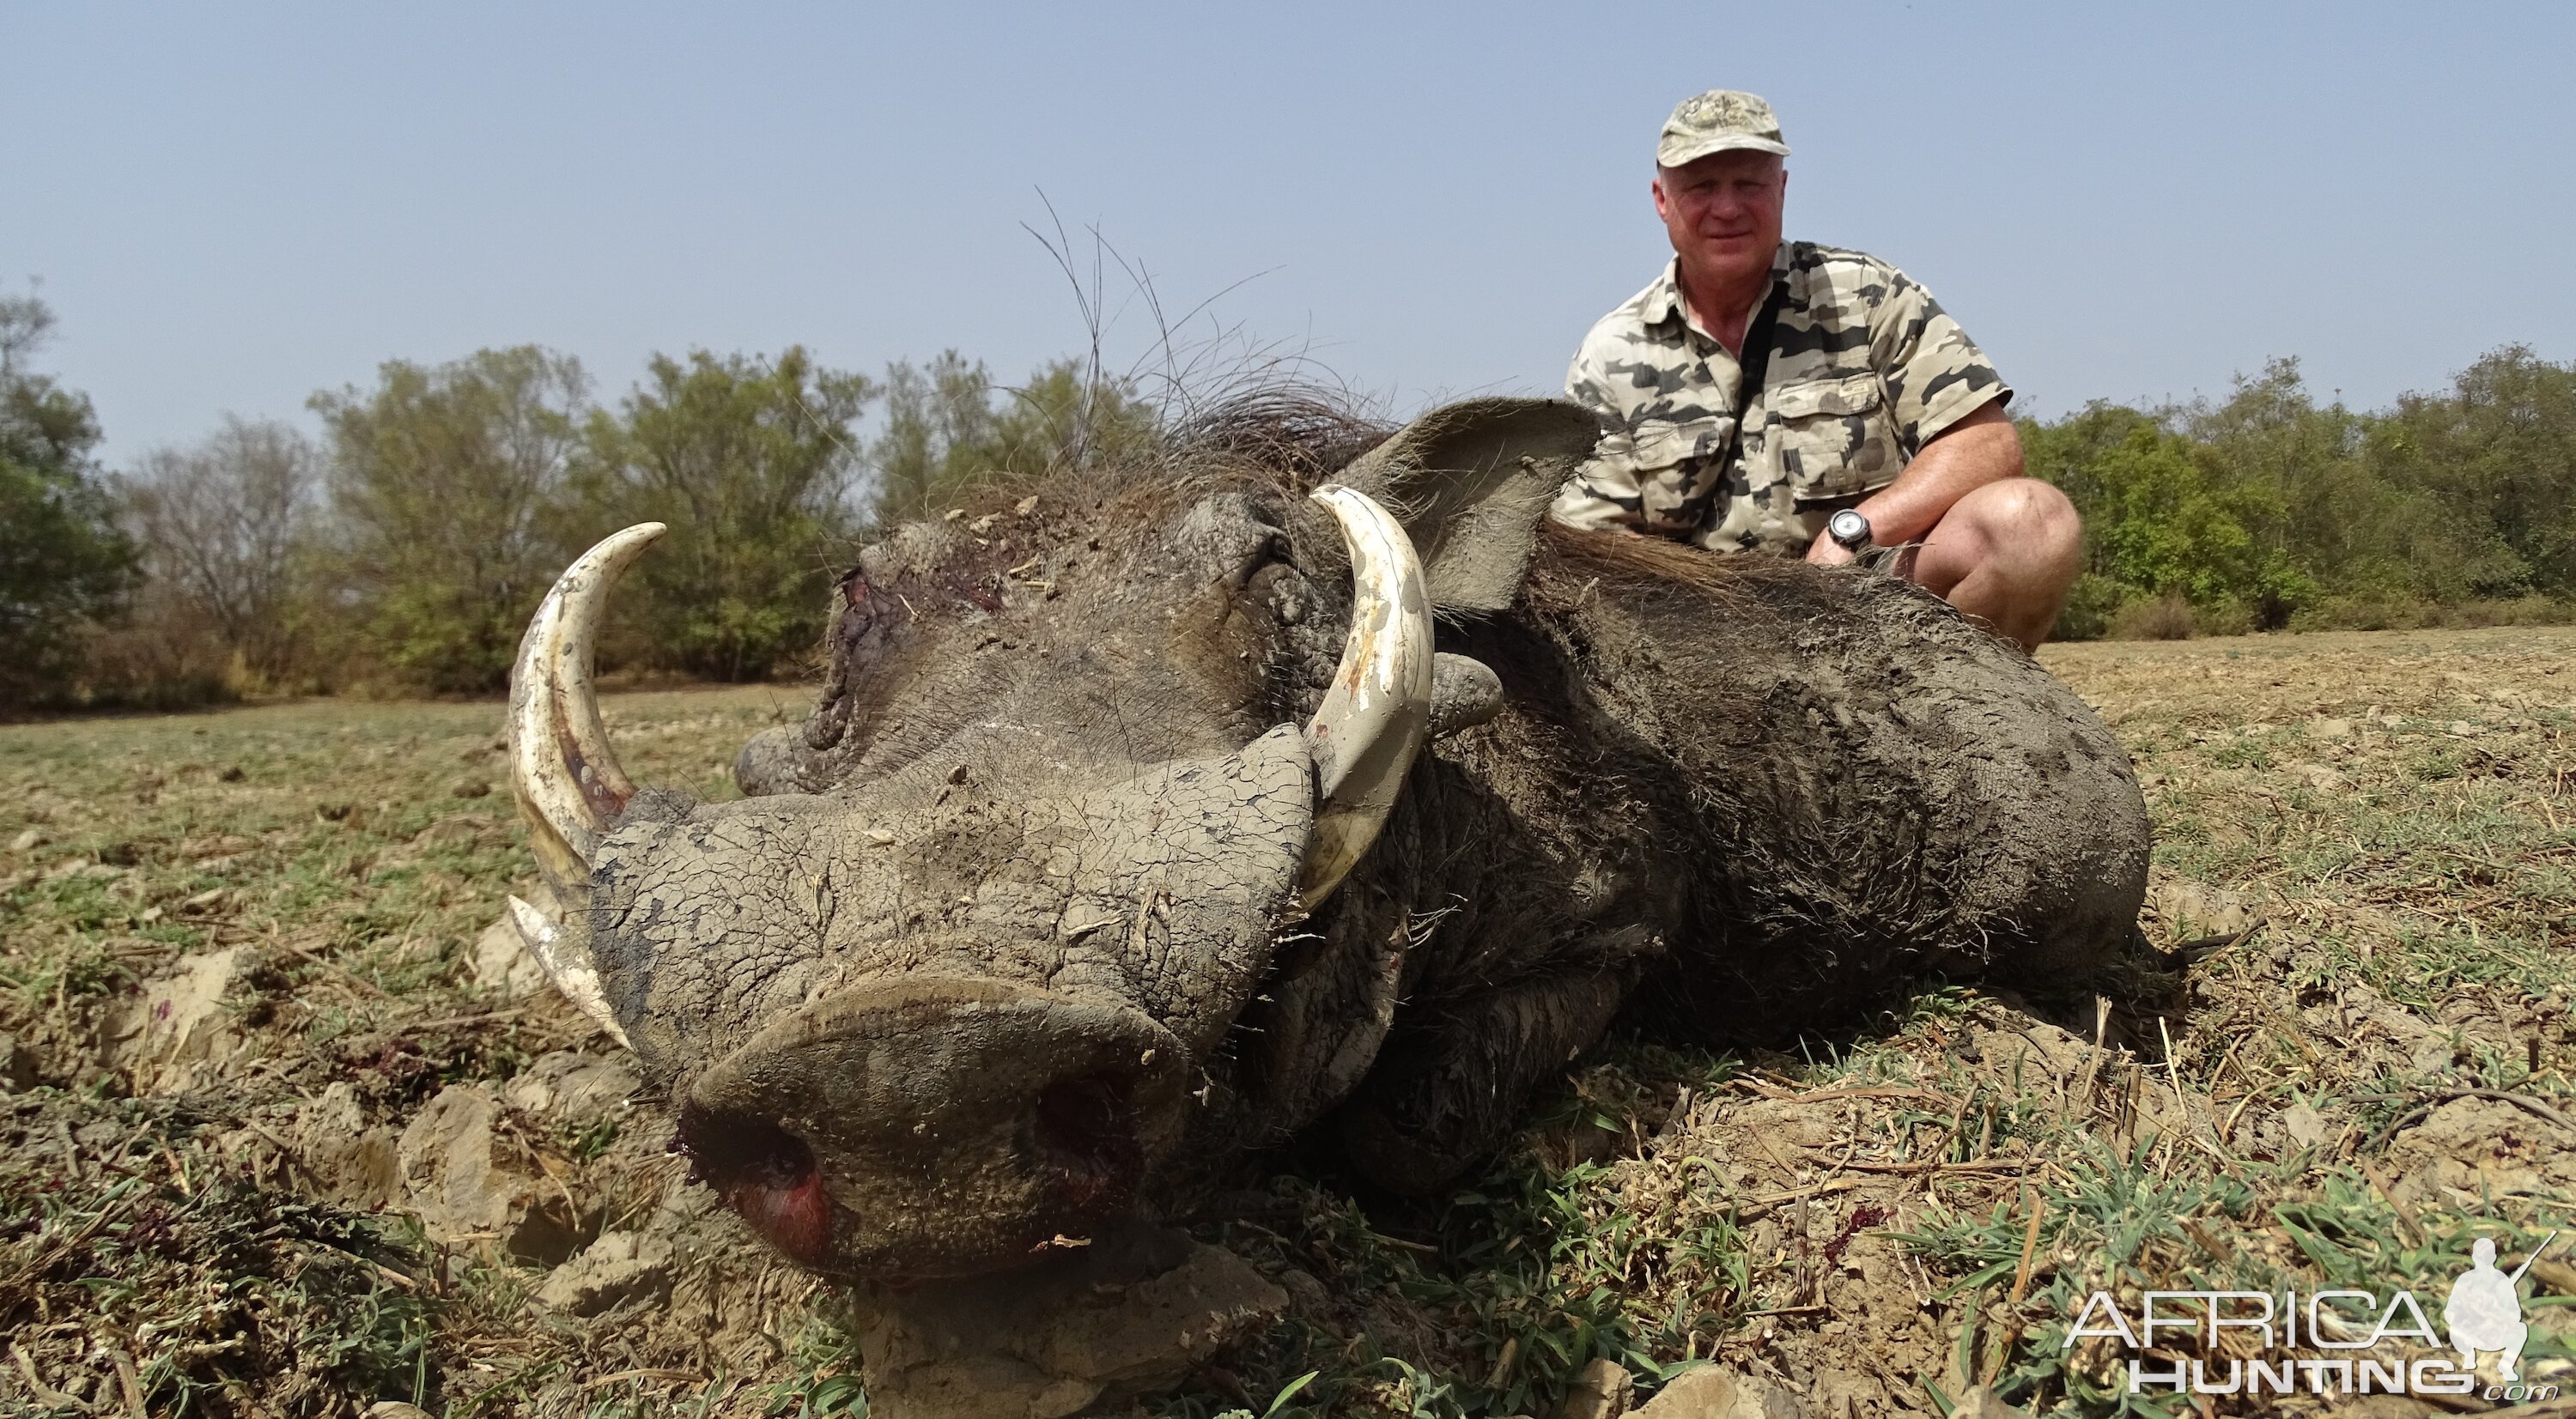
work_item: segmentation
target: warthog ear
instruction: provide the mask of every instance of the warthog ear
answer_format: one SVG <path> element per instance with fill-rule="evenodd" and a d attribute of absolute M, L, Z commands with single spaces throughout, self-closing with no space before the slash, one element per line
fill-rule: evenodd
<path fill-rule="evenodd" d="M 1345 468 L 1334 480 L 1370 495 L 1396 512 L 1423 561 L 1427 590 L 1436 606 L 1446 611 L 1487 612 L 1508 608 L 1518 590 L 1534 544 L 1536 528 L 1559 487 L 1594 447 L 1598 430 L 1592 414 L 1566 401 L 1491 397 L 1461 401 L 1428 412 Z"/>

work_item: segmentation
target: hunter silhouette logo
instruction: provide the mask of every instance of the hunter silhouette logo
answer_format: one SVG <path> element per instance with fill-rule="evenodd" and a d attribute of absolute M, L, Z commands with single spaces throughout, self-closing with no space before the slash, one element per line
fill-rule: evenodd
<path fill-rule="evenodd" d="M 2530 1329 L 2522 1317 L 2521 1280 L 2559 1236 L 2552 1230 L 2510 1274 L 2497 1268 L 2495 1242 L 2481 1237 L 2472 1244 L 2470 1267 L 2454 1279 L 2440 1315 L 2452 1355 L 2440 1353 L 2445 1341 L 2416 1294 L 2403 1288 L 2386 1293 L 2352 1289 L 2261 1291 L 2147 1291 L 2139 1294 L 2134 1321 L 2108 1291 L 2091 1292 L 2075 1315 L 2060 1348 L 2091 1339 L 2117 1340 L 2126 1358 L 2127 1391 L 2134 1394 L 2159 1389 L 2193 1395 L 2287 1395 L 2302 1391 L 2325 1398 L 2368 1394 L 2469 1396 L 2517 1403 L 2558 1397 L 2557 1382 L 2522 1382 L 2519 1369 Z M 2207 1354 L 2176 1354 L 2161 1338 L 2166 1331 L 2190 1335 Z M 2480 1384 L 2479 1361 L 2495 1355 L 2495 1382 Z M 2230 1330 L 2241 1333 L 2238 1347 L 2224 1347 L 2221 1338 Z M 2395 1342 L 2413 1342 L 2410 1352 L 2382 1348 Z"/>
<path fill-rule="evenodd" d="M 2520 1354 L 2528 1337 L 2528 1325 L 2522 1320 L 2518 1282 L 2558 1234 L 2553 1230 L 2510 1276 L 2495 1267 L 2496 1248 L 2492 1239 L 2478 1238 L 2472 1246 L 2472 1267 L 2454 1282 L 2443 1312 L 2453 1349 L 2460 1355 L 2463 1369 L 2474 1371 L 2481 1352 L 2500 1352 L 2498 1375 L 2506 1381 L 2517 1379 Z"/>

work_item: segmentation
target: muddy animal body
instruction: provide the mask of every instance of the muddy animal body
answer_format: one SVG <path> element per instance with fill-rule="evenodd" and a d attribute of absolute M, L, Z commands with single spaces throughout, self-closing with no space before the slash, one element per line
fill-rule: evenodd
<path fill-rule="evenodd" d="M 2130 932 L 2145 885 L 2147 823 L 2126 755 L 2094 716 L 2025 656 L 1916 589 L 1877 575 L 1748 558 L 1721 560 L 1636 539 L 1550 530 L 1515 613 L 1449 629 L 1442 642 L 1493 667 L 1510 692 L 1496 720 L 1434 746 L 1377 849 L 1379 908 L 1354 943 L 1406 911 L 1437 916 L 1407 958 L 1403 1016 L 1342 1112 L 1341 1130 L 1380 1180 L 1415 1191 L 1439 1185 L 1507 1126 L 1529 1080 L 1553 1075 L 1624 1007 L 1659 1034 L 1717 1046 L 1771 1041 L 1836 1020 L 1899 974 L 2082 976 Z"/>
<path fill-rule="evenodd" d="M 1008 1267 L 1267 1144 L 1329 1122 L 1359 1168 L 1394 1188 L 1436 1189 L 1498 1142 L 1522 1102 L 1634 1003 L 1661 1029 L 1722 1043 L 1819 1025 L 1900 970 L 2062 973 L 2102 960 L 2126 938 L 2144 890 L 2147 820 L 2124 754 L 2091 711 L 2026 657 L 1916 590 L 1873 573 L 1740 558 L 1540 526 L 1545 499 L 1589 440 L 1589 421 L 1559 405 L 1483 400 L 1436 413 L 1330 477 L 1401 519 L 1415 581 L 1387 580 L 1351 529 L 1301 495 L 1322 469 L 1214 445 L 1173 471 L 1039 488 L 1033 501 L 899 529 L 864 551 L 842 589 L 829 683 L 810 723 L 755 739 L 736 768 L 746 801 L 709 805 L 563 769 L 605 806 L 553 874 L 570 910 L 528 928 L 672 1093 L 704 1177 L 785 1252 L 816 1269 L 911 1277 Z M 528 777 L 580 760 L 586 732 L 556 729 L 567 750 Z M 1399 661 L 1416 679 L 1387 709 Z"/>

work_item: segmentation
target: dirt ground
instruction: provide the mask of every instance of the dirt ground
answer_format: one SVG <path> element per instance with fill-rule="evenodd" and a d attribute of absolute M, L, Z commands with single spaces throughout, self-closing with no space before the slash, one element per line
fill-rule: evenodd
<path fill-rule="evenodd" d="M 2134 754 L 2160 831 L 2146 937 L 2175 958 L 2147 963 L 2108 1000 L 2017 1001 L 1945 981 L 1892 982 L 1880 1010 L 1789 1053 L 1710 1057 L 1620 1040 L 1584 1062 L 1477 1184 L 1429 1208 L 1360 1194 L 1323 1163 L 1284 1157 L 1192 1222 L 1287 1292 L 1287 1318 L 1140 1415 L 1554 1415 L 1588 1361 L 1619 1363 L 1639 1400 L 1710 1359 L 1816 1416 L 1940 1413 L 1983 1382 L 2029 1413 L 2428 1413 L 2423 1399 L 2126 1394 L 2126 1365 L 2252 1358 L 2250 1331 L 2163 1333 L 2149 1352 L 2068 1327 L 2097 1289 L 2134 1317 L 2144 1290 L 2411 1289 L 2433 1314 L 2482 1237 L 2509 1268 L 2567 1228 L 2524 1280 L 2525 1382 L 2576 1388 L 2576 1026 L 2576 629 L 2504 629 L 2060 646 L 2042 657 L 2102 710 Z M 865 1414 L 846 1298 L 766 1258 L 664 1151 L 670 1127 L 618 1057 L 487 928 L 529 869 L 503 780 L 499 706 L 305 703 L 208 714 L 0 727 L 0 1413 L 354 1415 L 392 1399 L 438 1414 Z M 717 796 L 744 737 L 804 712 L 801 692 L 766 690 L 619 695 L 607 712 L 634 775 Z M 2434 1354 L 2425 1340 L 2387 1339 L 2388 1356 Z"/>

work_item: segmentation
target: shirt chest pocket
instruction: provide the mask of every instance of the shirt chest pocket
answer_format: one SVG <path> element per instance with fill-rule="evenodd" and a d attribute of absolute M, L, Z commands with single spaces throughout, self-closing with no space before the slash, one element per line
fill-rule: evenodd
<path fill-rule="evenodd" d="M 1680 526 L 1692 522 L 1714 492 L 1725 471 L 1715 466 L 1735 422 L 1730 416 L 1709 416 L 1683 420 L 1639 422 L 1622 439 L 1603 441 L 1602 454 L 1621 458 L 1634 477 L 1645 515 L 1651 524 Z"/>
<path fill-rule="evenodd" d="M 1767 393 L 1763 468 L 1773 483 L 1785 483 L 1796 501 L 1848 498 L 1886 486 L 1902 471 L 1904 460 L 1874 372 L 1815 379 L 1780 386 Z"/>

